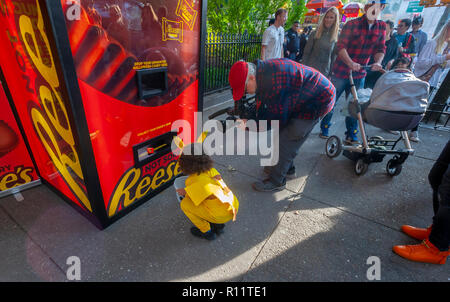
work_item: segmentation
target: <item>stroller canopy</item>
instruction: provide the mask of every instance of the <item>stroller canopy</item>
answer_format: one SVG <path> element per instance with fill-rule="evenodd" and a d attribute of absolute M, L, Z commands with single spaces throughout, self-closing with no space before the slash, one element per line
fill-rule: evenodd
<path fill-rule="evenodd" d="M 372 91 L 369 108 L 387 111 L 400 112 L 404 112 L 422 114 L 426 111 L 428 101 L 429 85 L 428 83 L 418 79 L 410 70 L 400 69 L 402 70 L 394 70 L 386 73 L 378 79 Z"/>

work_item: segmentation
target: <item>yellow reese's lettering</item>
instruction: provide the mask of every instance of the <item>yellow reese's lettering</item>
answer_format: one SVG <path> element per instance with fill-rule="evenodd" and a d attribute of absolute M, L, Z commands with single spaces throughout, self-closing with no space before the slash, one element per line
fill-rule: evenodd
<path fill-rule="evenodd" d="M 173 161 L 166 167 L 161 168 L 157 170 L 153 177 L 147 175 L 141 178 L 142 170 L 134 168 L 128 170 L 120 180 L 113 193 L 108 208 L 108 214 L 110 218 L 117 213 L 121 200 L 123 203 L 123 207 L 126 208 L 138 200 L 144 197 L 151 192 L 156 190 L 164 184 L 172 180 L 174 176 L 180 175 L 181 171 L 177 162 Z"/>

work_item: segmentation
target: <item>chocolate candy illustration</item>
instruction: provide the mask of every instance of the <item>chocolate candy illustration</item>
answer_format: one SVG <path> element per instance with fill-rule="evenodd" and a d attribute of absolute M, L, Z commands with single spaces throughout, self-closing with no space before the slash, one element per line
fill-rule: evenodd
<path fill-rule="evenodd" d="M 18 144 L 19 140 L 18 136 L 15 132 L 5 121 L 1 120 L 0 121 L 0 157 L 2 157 L 13 150 Z"/>

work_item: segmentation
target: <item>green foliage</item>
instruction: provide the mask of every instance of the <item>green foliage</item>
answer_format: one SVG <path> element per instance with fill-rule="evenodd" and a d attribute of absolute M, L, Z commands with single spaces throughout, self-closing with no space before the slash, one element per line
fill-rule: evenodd
<path fill-rule="evenodd" d="M 289 28 L 294 20 L 300 20 L 306 11 L 305 4 L 307 0 L 208 0 L 208 15 L 207 23 L 209 32 L 243 33 L 246 31 L 249 33 L 260 34 L 267 28 L 269 19 L 274 16 L 275 11 L 279 8 L 283 7 L 289 10 L 288 21 L 285 28 Z"/>
<path fill-rule="evenodd" d="M 304 14 L 306 14 L 307 10 L 306 6 L 307 0 L 293 0 L 293 4 L 290 10 L 289 11 L 288 19 L 284 28 L 286 30 L 292 27 L 293 22 L 298 21 L 300 21 L 300 23 L 303 23 L 304 18 Z"/>

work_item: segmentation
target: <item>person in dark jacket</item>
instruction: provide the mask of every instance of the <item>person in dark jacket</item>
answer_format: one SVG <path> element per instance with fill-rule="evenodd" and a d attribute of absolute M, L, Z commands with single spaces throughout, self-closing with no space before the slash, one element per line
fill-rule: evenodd
<path fill-rule="evenodd" d="M 286 32 L 285 39 L 285 47 L 284 45 L 285 53 L 285 57 L 295 61 L 299 61 L 298 60 L 300 53 L 300 36 L 298 32 L 299 26 L 300 26 L 299 21 L 295 21 L 290 29 Z"/>
<path fill-rule="evenodd" d="M 422 27 L 424 20 L 421 16 L 420 16 L 413 18 L 412 25 L 412 29 L 411 34 L 414 36 L 415 40 L 415 50 L 416 56 L 418 56 L 428 40 L 428 37 L 426 33 L 420 29 Z"/>
<path fill-rule="evenodd" d="M 307 26 L 309 27 L 304 27 L 302 34 L 300 36 L 300 53 L 298 59 L 299 63 L 303 59 L 303 55 L 305 47 L 307 43 L 310 32 L 311 34 L 312 28 L 311 26 Z"/>
<path fill-rule="evenodd" d="M 415 39 L 413 35 L 411 33 L 407 32 L 411 25 L 411 20 L 409 19 L 401 19 L 397 27 L 397 31 L 394 35 L 398 43 L 399 50 L 400 54 L 404 55 L 405 56 L 411 56 L 411 54 L 415 54 Z"/>
<path fill-rule="evenodd" d="M 394 27 L 394 23 L 391 21 L 384 22 L 387 24 L 386 29 L 385 42 L 386 48 L 386 52 L 381 64 L 384 70 L 390 70 L 394 61 L 396 60 L 399 55 L 399 52 L 397 40 L 393 38 L 392 34 Z M 367 74 L 364 85 L 365 88 L 369 88 L 373 89 L 374 86 L 379 77 L 383 74 L 378 71 L 368 71 Z M 369 63 L 370 66 L 374 61 L 372 57 Z"/>

